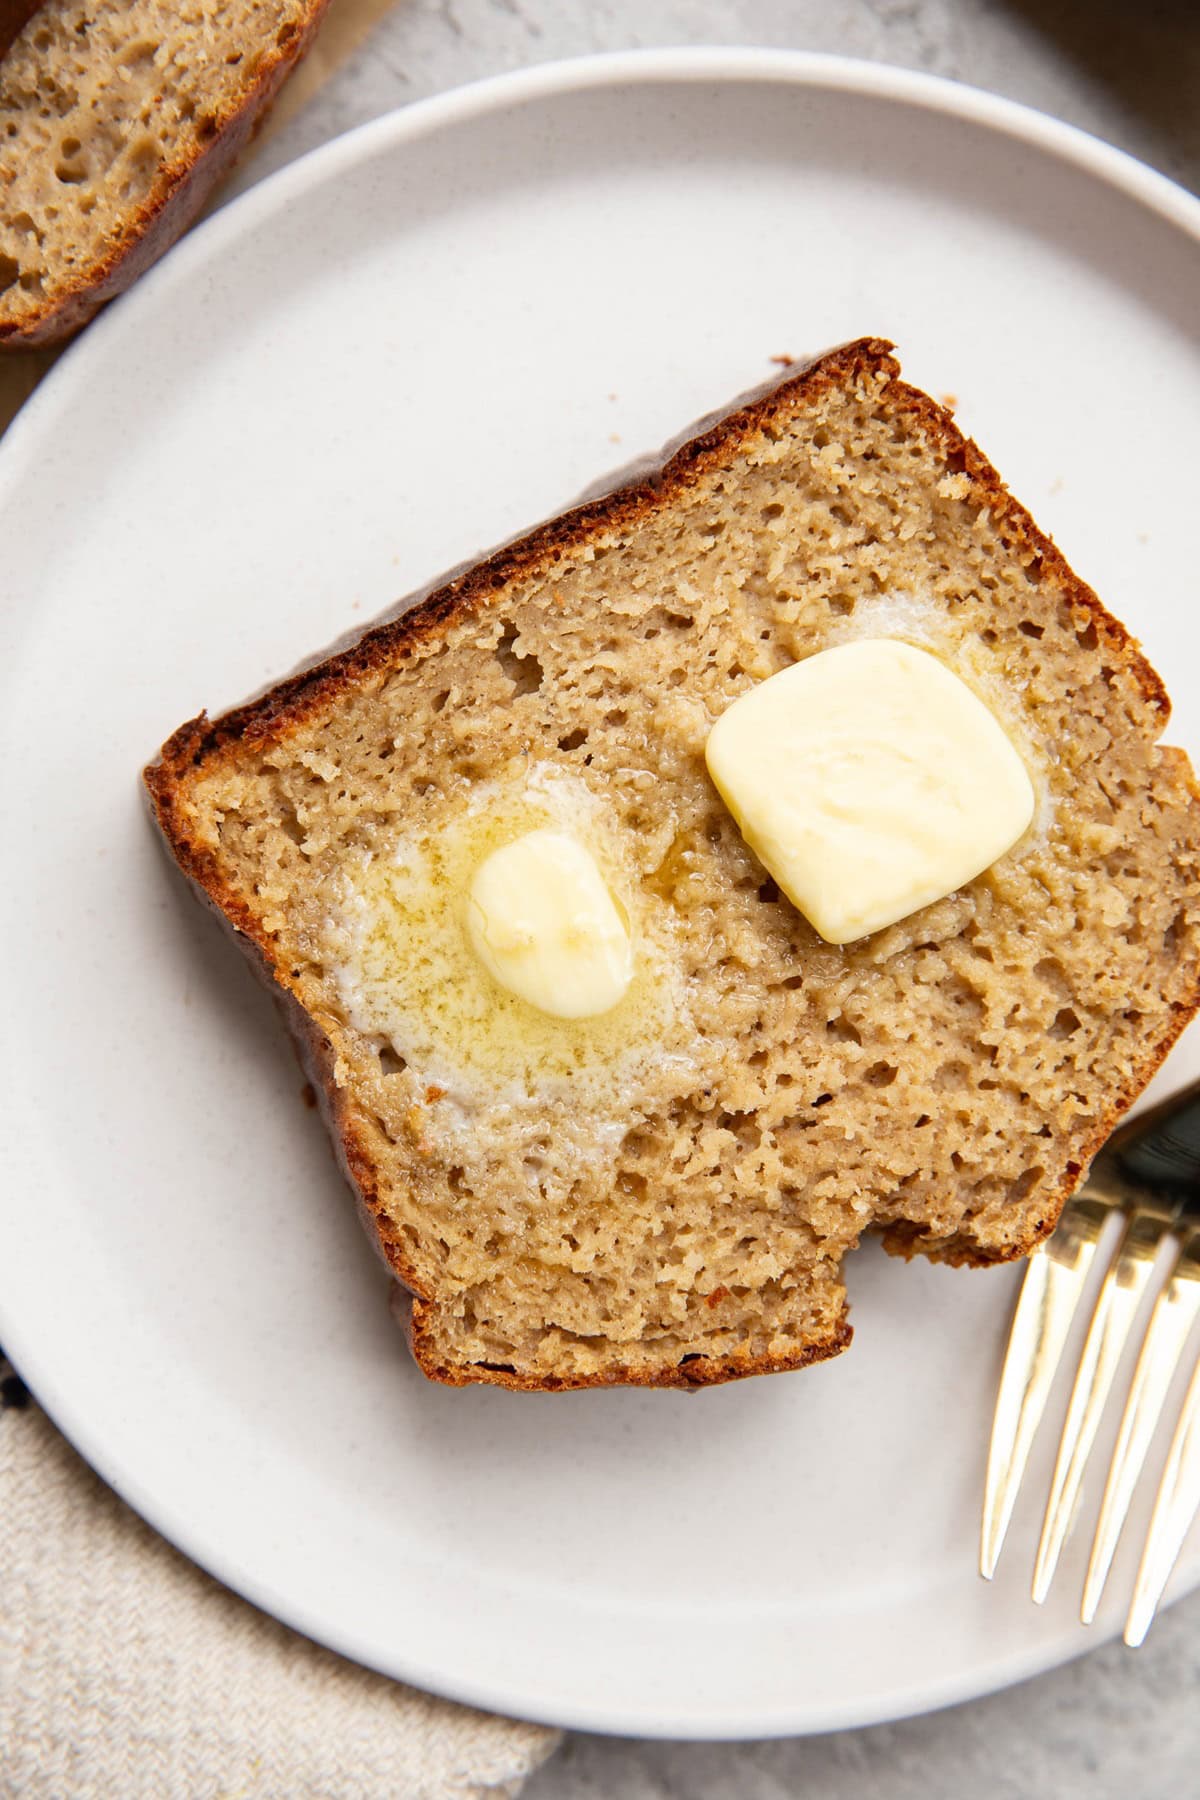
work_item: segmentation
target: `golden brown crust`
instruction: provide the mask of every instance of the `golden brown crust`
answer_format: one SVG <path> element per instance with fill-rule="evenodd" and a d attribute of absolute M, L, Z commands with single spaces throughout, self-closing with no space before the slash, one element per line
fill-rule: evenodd
<path fill-rule="evenodd" d="M 1144 699 L 1166 720 L 1169 708 L 1161 682 L 1130 635 L 1068 566 L 1058 549 L 1012 496 L 982 452 L 928 396 L 902 382 L 890 342 L 865 338 L 837 349 L 796 371 L 682 445 L 659 471 L 565 513 L 442 584 L 407 609 L 370 628 L 355 642 L 213 721 L 201 714 L 174 733 L 144 777 L 162 831 L 183 869 L 227 921 L 254 945 L 260 971 L 284 992 L 287 1016 L 364 1217 L 388 1266 L 411 1291 L 416 1288 L 411 1264 L 382 1215 L 368 1151 L 347 1097 L 335 1087 L 330 1047 L 291 993 L 289 972 L 273 963 L 270 942 L 238 895 L 229 890 L 211 854 L 191 834 L 179 800 L 188 780 L 201 762 L 235 756 L 244 745 L 275 742 L 365 678 L 404 659 L 456 621 L 487 610 L 512 579 L 541 571 L 600 532 L 633 524 L 727 461 L 794 402 L 861 378 L 883 377 L 886 399 L 918 417 L 953 468 L 969 475 L 1009 547 L 1037 577 L 1053 577 L 1081 629 L 1090 625 L 1113 657 L 1129 669 Z M 617 1367 L 601 1376 L 529 1378 L 503 1366 L 448 1367 L 439 1361 L 424 1323 L 430 1297 L 416 1295 L 409 1327 L 413 1353 L 428 1376 L 457 1386 L 476 1381 L 532 1391 L 615 1384 L 697 1387 L 806 1364 L 836 1354 L 851 1340 L 845 1317 L 832 1337 L 787 1356 L 699 1358 L 650 1373 Z M 1153 1074 L 1200 1003 L 1200 987 L 1173 1011 L 1170 1029 L 1147 1049 L 1124 1090 L 1097 1123 L 1083 1159 L 1068 1164 L 1062 1183 L 1024 1238 L 1003 1249 L 983 1248 L 963 1231 L 944 1241 L 930 1241 L 919 1228 L 902 1221 L 885 1228 L 882 1241 L 891 1253 L 977 1266 L 1022 1256 L 1051 1231 L 1092 1156 Z"/>
<path fill-rule="evenodd" d="M 304 22 L 286 29 L 264 54 L 252 88 L 232 107 L 210 119 L 211 134 L 203 147 L 160 169 L 149 193 L 128 219 L 120 237 L 105 256 L 50 299 L 45 309 L 31 321 L 5 319 L 0 301 L 0 350 L 22 350 L 62 343 L 85 325 L 103 305 L 123 292 L 171 246 L 192 223 L 263 123 L 280 88 L 309 48 L 329 0 L 309 0 Z M 7 48 L 42 0 L 17 17 L 26 0 L 11 0 L 15 29 L 5 37 L 7 14 L 0 12 L 0 54 Z"/>
<path fill-rule="evenodd" d="M 27 23 L 40 8 L 44 0 L 0 0 L 0 57 L 6 52 Z"/>
<path fill-rule="evenodd" d="M 844 1313 L 831 1337 L 779 1356 L 736 1353 L 718 1358 L 691 1355 L 653 1372 L 614 1362 L 603 1374 L 561 1376 L 522 1376 L 508 1365 L 476 1364 L 466 1368 L 440 1362 L 433 1347 L 432 1335 L 424 1329 L 424 1314 L 434 1309 L 419 1298 L 413 1298 L 406 1330 L 413 1357 L 427 1376 L 446 1385 L 463 1386 L 485 1383 L 523 1392 L 560 1392 L 596 1387 L 625 1386 L 690 1390 L 714 1386 L 763 1374 L 793 1371 L 840 1354 L 850 1343 L 854 1333 Z"/>
<path fill-rule="evenodd" d="M 919 390 L 901 381 L 893 344 L 883 339 L 861 339 L 827 353 L 683 444 L 655 476 L 622 487 L 548 521 L 366 631 L 351 644 L 212 721 L 203 714 L 182 726 L 162 748 L 162 762 L 177 773 L 229 745 L 274 739 L 317 712 L 341 690 L 402 659 L 457 620 L 484 610 L 509 581 L 540 570 L 602 531 L 633 524 L 650 509 L 667 503 L 708 471 L 729 461 L 749 437 L 769 426 L 775 414 L 799 395 L 813 396 L 877 369 L 889 376 L 887 395 L 917 415 L 951 462 L 978 483 L 1008 543 L 1027 554 L 1030 565 L 1053 571 L 1082 623 L 1091 622 L 1114 654 L 1131 668 L 1143 696 L 1160 711 L 1164 725 L 1171 709 L 1162 682 L 1124 626 L 1106 611 L 1096 594 L 1074 574 L 1057 548 L 1009 492 L 978 446 L 959 431 L 951 415 Z"/>

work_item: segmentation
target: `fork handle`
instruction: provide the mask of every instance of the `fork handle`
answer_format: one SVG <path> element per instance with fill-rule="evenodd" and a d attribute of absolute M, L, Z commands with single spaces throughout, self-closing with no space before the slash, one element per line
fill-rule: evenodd
<path fill-rule="evenodd" d="M 1120 1128 L 1107 1147 L 1121 1176 L 1134 1187 L 1151 1192 L 1175 1207 L 1191 1212 L 1200 1210 L 1200 1080 Z"/>

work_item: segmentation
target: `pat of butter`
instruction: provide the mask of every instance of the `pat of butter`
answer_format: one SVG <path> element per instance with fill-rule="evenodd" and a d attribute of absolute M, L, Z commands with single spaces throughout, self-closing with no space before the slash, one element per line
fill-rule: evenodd
<path fill-rule="evenodd" d="M 713 779 L 748 844 L 782 889 L 826 941 L 840 945 L 872 933 L 947 895 L 984 871 L 1023 835 L 1033 816 L 1036 795 L 1024 763 L 994 716 L 967 686 L 934 656 L 899 640 L 870 638 L 824 650 L 769 678 L 736 700 L 719 719 L 707 739 L 706 758 Z"/>
<path fill-rule="evenodd" d="M 628 930 L 591 852 L 568 832 L 539 827 L 496 850 L 478 867 L 471 885 L 467 916 L 468 931 L 474 951 L 497 982 L 544 1013 L 564 1020 L 604 1015 L 621 1000 L 633 975 L 633 952 Z"/>

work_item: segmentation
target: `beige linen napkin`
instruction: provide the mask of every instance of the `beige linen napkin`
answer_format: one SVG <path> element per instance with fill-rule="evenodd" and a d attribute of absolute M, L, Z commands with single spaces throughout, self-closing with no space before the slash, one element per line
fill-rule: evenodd
<path fill-rule="evenodd" d="M 7 1369 L 1 1369 L 0 1397 L 0 1795 L 28 1800 L 336 1800 L 510 1800 L 559 1740 L 552 1730 L 496 1718 L 407 1688 L 320 1649 L 225 1590 L 154 1533 L 83 1463 Z"/>

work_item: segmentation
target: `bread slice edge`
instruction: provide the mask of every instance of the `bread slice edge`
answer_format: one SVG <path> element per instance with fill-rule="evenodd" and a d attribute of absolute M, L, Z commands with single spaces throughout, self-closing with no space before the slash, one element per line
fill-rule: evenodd
<path fill-rule="evenodd" d="M 190 778 L 209 758 L 231 755 L 247 740 L 267 743 L 336 700 L 339 691 L 407 657 L 455 623 L 499 605 L 511 580 L 545 571 L 564 552 L 585 546 L 595 534 L 625 525 L 672 501 L 702 475 L 726 465 L 750 439 L 796 400 L 861 377 L 883 376 L 886 390 L 917 416 L 954 471 L 963 471 L 1014 549 L 1052 573 L 1081 626 L 1091 623 L 1109 653 L 1124 663 L 1163 728 L 1171 710 L 1162 682 L 1127 629 L 1112 616 L 1005 486 L 994 467 L 942 406 L 902 380 L 892 343 L 868 337 L 840 346 L 775 379 L 736 407 L 678 441 L 653 470 L 542 524 L 463 570 L 437 582 L 300 671 L 212 720 L 203 712 L 176 730 L 143 777 L 157 825 L 179 865 L 203 898 L 239 937 L 257 971 L 276 995 L 370 1237 L 391 1273 L 412 1296 L 406 1327 L 414 1357 L 426 1376 L 453 1386 L 480 1382 L 533 1392 L 616 1385 L 692 1388 L 803 1366 L 838 1354 L 852 1339 L 846 1311 L 831 1336 L 776 1356 L 696 1357 L 650 1369 L 611 1365 L 602 1375 L 524 1377 L 505 1365 L 448 1365 L 438 1359 L 428 1322 L 437 1302 L 423 1291 L 400 1247 L 379 1234 L 380 1202 L 365 1145 L 356 1128 L 352 1101 L 335 1085 L 333 1048 L 297 999 L 254 915 L 226 884 L 210 852 L 192 836 L 180 803 Z M 1092 1158 L 1159 1067 L 1200 1004 L 1200 971 L 1189 999 L 1174 1006 L 1169 1030 L 1146 1046 L 1126 1085 L 1102 1115 L 1081 1159 L 1068 1163 L 1063 1182 L 1026 1234 L 997 1253 L 962 1233 L 937 1245 L 922 1242 L 919 1230 L 901 1222 L 882 1230 L 884 1248 L 907 1259 L 917 1253 L 958 1266 L 984 1267 L 1024 1257 L 1051 1233 Z M 1200 804 L 1200 787 L 1188 766 L 1187 786 Z"/>

